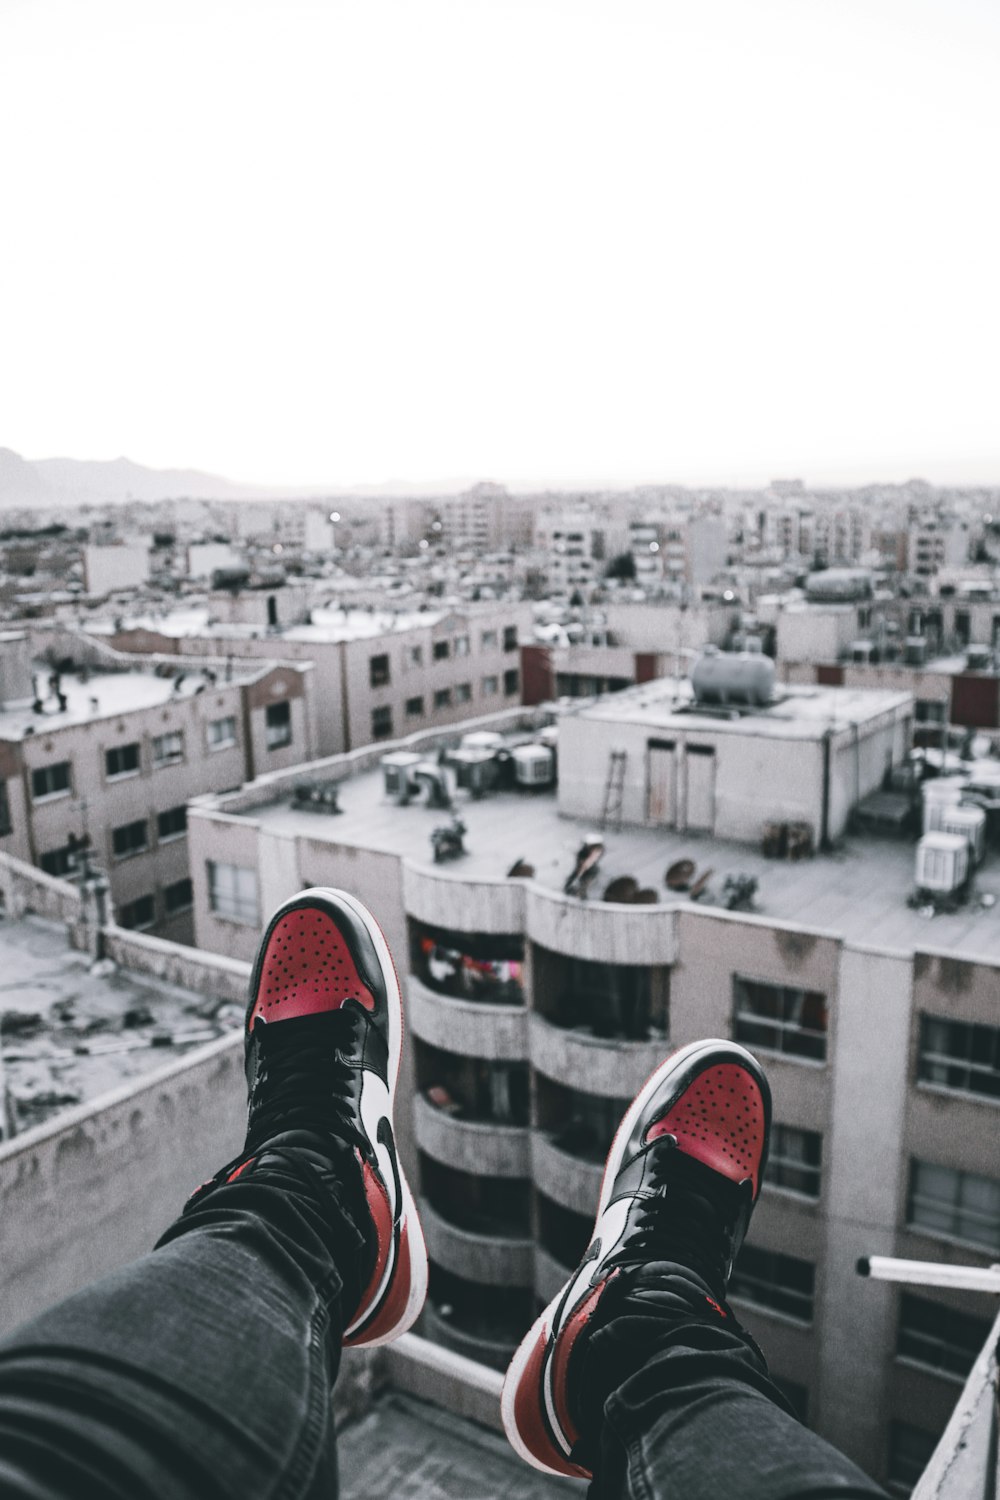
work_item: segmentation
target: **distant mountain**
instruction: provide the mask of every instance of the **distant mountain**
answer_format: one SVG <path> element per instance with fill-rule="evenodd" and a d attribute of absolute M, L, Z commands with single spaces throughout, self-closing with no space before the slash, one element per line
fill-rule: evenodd
<path fill-rule="evenodd" d="M 0 509 L 53 506 L 123 504 L 130 501 L 149 502 L 183 498 L 228 501 L 350 495 L 374 499 L 395 496 L 416 498 L 455 494 L 470 487 L 472 481 L 451 479 L 434 484 L 399 481 L 354 486 L 299 485 L 284 487 L 243 484 L 212 474 L 190 469 L 151 469 L 125 457 L 104 461 L 57 458 L 29 461 L 10 449 L 0 447 Z"/>

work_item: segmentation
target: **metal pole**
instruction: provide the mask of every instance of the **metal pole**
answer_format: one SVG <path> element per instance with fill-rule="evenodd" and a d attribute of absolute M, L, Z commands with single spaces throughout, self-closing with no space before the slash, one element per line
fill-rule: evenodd
<path fill-rule="evenodd" d="M 1000 1295 L 1000 1264 L 994 1264 L 987 1268 L 949 1265 L 879 1256 L 860 1257 L 856 1267 L 858 1274 L 872 1279 L 912 1285 L 923 1285 L 960 1290 L 981 1291 Z"/>

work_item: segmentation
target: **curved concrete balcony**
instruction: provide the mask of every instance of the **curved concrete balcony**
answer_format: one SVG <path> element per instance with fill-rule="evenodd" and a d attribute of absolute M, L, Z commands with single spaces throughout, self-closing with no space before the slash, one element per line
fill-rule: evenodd
<path fill-rule="evenodd" d="M 671 1050 L 666 1038 L 643 1041 L 609 1040 L 558 1027 L 533 1014 L 530 1018 L 529 1036 L 531 1064 L 541 1073 L 558 1083 L 570 1083 L 579 1090 L 604 1097 L 625 1098 L 636 1093 Z"/>
<path fill-rule="evenodd" d="M 545 1195 L 561 1205 L 580 1214 L 595 1214 L 604 1170 L 604 1163 L 596 1164 L 573 1155 L 554 1145 L 546 1134 L 539 1130 L 532 1132 L 531 1151 L 531 1171 L 535 1184 Z"/>
<path fill-rule="evenodd" d="M 506 1369 L 524 1331 L 516 1332 L 512 1331 L 509 1340 L 492 1339 L 468 1332 L 450 1319 L 442 1316 L 428 1299 L 424 1309 L 423 1322 L 426 1336 L 443 1347 L 489 1367 L 502 1371 Z"/>
<path fill-rule="evenodd" d="M 408 914 L 419 920 L 451 932 L 509 935 L 522 934 L 524 926 L 525 889 L 521 883 L 503 878 L 470 880 L 459 870 L 450 874 L 433 867 L 404 863 L 402 868 L 404 905 Z"/>
<path fill-rule="evenodd" d="M 565 1266 L 539 1244 L 535 1248 L 535 1279 L 534 1284 L 536 1295 L 548 1304 L 563 1287 L 574 1268 Z"/>
<path fill-rule="evenodd" d="M 579 899 L 532 884 L 527 890 L 526 927 L 531 940 L 550 950 L 570 957 L 616 964 L 669 965 L 675 962 L 677 953 L 676 914 L 672 906 L 630 906 Z"/>
<path fill-rule="evenodd" d="M 502 1177 L 529 1177 L 531 1172 L 528 1128 L 523 1127 L 458 1119 L 433 1105 L 422 1094 L 414 1098 L 414 1124 L 417 1145 L 431 1157 L 444 1164 L 474 1174 Z"/>
<path fill-rule="evenodd" d="M 467 1280 L 498 1286 L 531 1286 L 533 1282 L 533 1241 L 529 1238 L 503 1237 L 473 1233 L 459 1228 L 447 1221 L 422 1197 L 419 1207 L 429 1257 L 441 1267 Z"/>
<path fill-rule="evenodd" d="M 458 999 L 437 994 L 411 975 L 406 980 L 406 1018 L 415 1035 L 425 1041 L 450 1052 L 497 1061 L 524 1061 L 528 1051 L 527 1011 L 522 1007 Z"/>

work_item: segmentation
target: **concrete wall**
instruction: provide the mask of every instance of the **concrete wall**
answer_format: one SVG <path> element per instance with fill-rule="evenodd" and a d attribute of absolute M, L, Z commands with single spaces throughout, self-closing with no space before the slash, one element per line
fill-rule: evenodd
<path fill-rule="evenodd" d="M 245 1089 L 242 1073 L 242 1040 L 234 1034 L 91 1105 L 67 1112 L 48 1124 L 0 1145 L 0 1209 L 4 1225 L 3 1275 L 0 1279 L 0 1332 L 6 1332 L 54 1302 L 146 1252 L 180 1210 L 188 1195 L 240 1149 L 245 1130 Z"/>

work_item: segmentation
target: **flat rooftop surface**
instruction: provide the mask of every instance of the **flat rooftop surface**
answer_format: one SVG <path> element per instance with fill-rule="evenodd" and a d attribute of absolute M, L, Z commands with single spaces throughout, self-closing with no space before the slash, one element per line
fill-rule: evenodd
<path fill-rule="evenodd" d="M 718 905 L 725 876 L 736 873 L 754 875 L 759 882 L 755 911 L 764 917 L 834 934 L 853 944 L 911 952 L 918 948 L 940 948 L 1000 964 L 1000 853 L 990 852 L 975 877 L 973 898 L 954 915 L 926 916 L 906 905 L 914 888 L 915 844 L 908 839 L 852 838 L 835 853 L 794 862 L 767 859 L 753 846 L 661 829 L 625 827 L 602 831 L 605 850 L 590 899 L 598 898 L 611 879 L 626 875 L 655 890 L 663 903 L 687 902 L 666 890 L 665 870 L 681 857 L 693 859 L 698 873 L 713 872 L 700 906 Z M 560 816 L 554 793 L 503 791 L 473 802 L 460 793 L 456 806 L 467 827 L 465 856 L 433 868 L 459 879 L 503 878 L 518 858 L 533 866 L 538 883 L 561 891 L 583 837 L 596 831 L 592 822 Z M 381 772 L 369 772 L 339 783 L 340 816 L 293 809 L 290 797 L 239 814 L 266 827 L 313 840 L 397 854 L 419 864 L 432 865 L 431 830 L 450 821 L 450 813 L 414 803 L 402 807 L 385 795 Z M 991 910 L 981 906 L 983 894 L 997 898 Z"/>
<path fill-rule="evenodd" d="M 0 1031 L 4 1096 L 0 1101 L 13 1114 L 16 1131 L 36 1126 L 65 1108 L 90 1101 L 242 1024 L 242 1008 L 107 965 L 94 966 L 90 956 L 71 948 L 62 925 L 31 915 L 18 920 L 0 918 Z"/>
<path fill-rule="evenodd" d="M 341 1500 L 557 1500 L 584 1493 L 583 1481 L 562 1480 L 544 1475 L 518 1459 L 504 1438 L 476 1424 L 399 1393 L 389 1392 L 377 1400 L 372 1410 L 338 1434 L 338 1446 Z"/>
<path fill-rule="evenodd" d="M 695 707 L 690 682 L 664 678 L 604 698 L 580 711 L 580 719 L 633 724 L 680 731 L 693 728 L 712 733 L 817 740 L 829 729 L 864 724 L 907 703 L 910 693 L 877 689 L 776 684 L 774 702 L 762 708 L 742 710 L 737 717 L 729 717 L 726 711 L 702 713 Z"/>
<path fill-rule="evenodd" d="M 157 675 L 154 671 L 132 670 L 113 673 L 90 672 L 85 682 L 77 676 L 66 675 L 60 678 L 60 689 L 66 699 L 66 709 L 60 710 L 55 695 L 45 697 L 42 713 L 35 713 L 29 701 L 0 707 L 0 739 L 21 740 L 29 732 L 40 735 L 75 724 L 111 718 L 185 699 L 206 688 L 210 681 L 203 666 L 191 658 L 178 658 L 171 675 Z M 251 680 L 266 668 L 259 660 L 234 664 L 229 675 L 229 682 Z M 227 686 L 226 673 L 217 671 L 214 675 L 219 686 Z"/>

